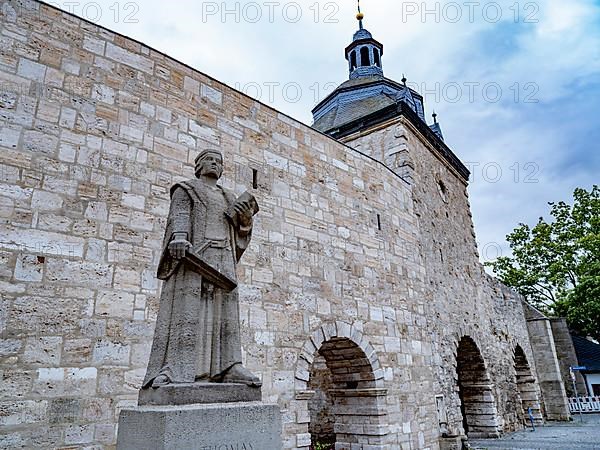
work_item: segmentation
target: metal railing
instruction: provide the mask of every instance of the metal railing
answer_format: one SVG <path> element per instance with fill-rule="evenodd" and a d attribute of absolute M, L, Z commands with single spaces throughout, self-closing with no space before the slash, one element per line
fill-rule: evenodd
<path fill-rule="evenodd" d="M 583 413 L 600 412 L 600 396 L 594 396 L 592 397 L 572 397 L 568 399 L 569 403 L 570 413 L 577 413 L 581 412 Z"/>

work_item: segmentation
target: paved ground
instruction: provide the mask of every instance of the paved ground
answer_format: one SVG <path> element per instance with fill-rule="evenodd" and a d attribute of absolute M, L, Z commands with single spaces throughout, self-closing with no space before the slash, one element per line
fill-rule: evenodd
<path fill-rule="evenodd" d="M 600 450 L 600 414 L 583 414 L 584 423 L 580 421 L 579 415 L 575 415 L 572 422 L 558 424 L 554 423 L 541 427 L 536 427 L 535 433 L 527 430 L 510 434 L 498 439 L 476 440 L 470 442 L 473 449 L 503 449 L 526 450 L 550 449 L 557 450 Z"/>

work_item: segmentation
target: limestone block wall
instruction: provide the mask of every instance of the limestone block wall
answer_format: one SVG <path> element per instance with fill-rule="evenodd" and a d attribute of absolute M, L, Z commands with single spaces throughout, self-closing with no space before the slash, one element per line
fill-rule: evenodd
<path fill-rule="evenodd" d="M 577 356 L 566 320 L 563 318 L 553 318 L 550 321 L 554 343 L 565 390 L 569 397 L 575 397 L 575 392 L 570 373 L 570 366 L 579 366 Z M 580 371 L 574 371 L 577 391 L 579 395 L 585 395 L 587 392 L 586 383 Z"/>
<path fill-rule="evenodd" d="M 343 139 L 347 144 L 391 166 L 393 170 L 410 181 L 414 213 L 418 223 L 420 257 L 423 262 L 426 280 L 423 293 L 427 333 L 432 346 L 430 360 L 434 368 L 434 390 L 436 395 L 444 395 L 449 434 L 460 434 L 464 431 L 461 422 L 457 377 L 457 347 L 461 338 L 466 335 L 473 339 L 483 357 L 499 416 L 498 431 L 507 431 L 523 427 L 518 417 L 520 405 L 516 383 L 515 350 L 519 344 L 535 374 L 535 365 L 520 297 L 486 274 L 479 263 L 466 182 L 437 152 L 424 136 L 405 118 L 401 117 Z"/>
<path fill-rule="evenodd" d="M 570 416 L 569 408 L 566 395 L 565 387 L 558 362 L 556 350 L 553 339 L 551 325 L 549 320 L 545 318 L 533 319 L 528 321 L 528 327 L 530 335 L 530 341 L 535 353 L 536 362 L 541 369 L 538 372 L 538 378 L 543 397 L 544 405 L 546 416 L 549 420 L 568 420 Z"/>
<path fill-rule="evenodd" d="M 373 406 L 359 436 L 349 436 L 375 448 L 437 448 L 438 434 L 434 395 L 441 382 L 433 376 L 431 364 L 442 365 L 432 336 L 432 301 L 442 303 L 429 287 L 428 269 L 423 261 L 419 220 L 409 185 L 386 167 L 174 60 L 143 45 L 35 1 L 0 1 L 0 409 L 0 448 L 62 447 L 111 448 L 114 444 L 119 409 L 134 404 L 145 371 L 157 309 L 160 285 L 154 277 L 169 203 L 168 189 L 176 181 L 192 177 L 192 162 L 200 148 L 218 145 L 225 153 L 225 186 L 238 192 L 251 188 L 261 206 L 253 240 L 239 270 L 244 360 L 250 369 L 262 375 L 264 400 L 278 403 L 283 411 L 284 448 L 305 448 L 310 444 L 307 372 L 319 347 L 352 344 L 360 350 L 361 372 L 370 382 L 357 390 L 351 383 L 336 393 L 348 399 L 368 398 Z M 452 317 L 459 316 L 458 306 L 451 306 Z M 344 433 L 355 431 L 341 423 Z"/>
<path fill-rule="evenodd" d="M 539 384 L 542 394 L 546 416 L 550 420 L 569 420 L 570 414 L 565 385 L 571 381 L 564 379 L 568 372 L 568 364 L 558 358 L 558 350 L 555 344 L 554 328 L 551 320 L 546 317 L 539 311 L 530 305 L 524 304 L 524 311 L 531 343 L 538 368 L 538 376 Z M 566 346 L 560 335 L 558 341 L 563 353 Z"/>

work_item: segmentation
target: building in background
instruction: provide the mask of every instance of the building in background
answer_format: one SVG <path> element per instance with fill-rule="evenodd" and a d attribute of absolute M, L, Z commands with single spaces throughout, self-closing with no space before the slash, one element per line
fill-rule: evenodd
<path fill-rule="evenodd" d="M 600 397 L 600 345 L 587 339 L 572 334 L 571 336 L 577 359 L 577 367 L 586 368 L 579 371 L 584 379 L 587 395 Z"/>

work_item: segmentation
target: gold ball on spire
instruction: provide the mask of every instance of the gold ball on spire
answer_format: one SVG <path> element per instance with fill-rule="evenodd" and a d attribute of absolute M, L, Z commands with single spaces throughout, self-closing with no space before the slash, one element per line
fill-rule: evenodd
<path fill-rule="evenodd" d="M 359 12 L 356 16 L 357 20 L 363 20 L 364 16 L 365 15 L 361 12 Z"/>

